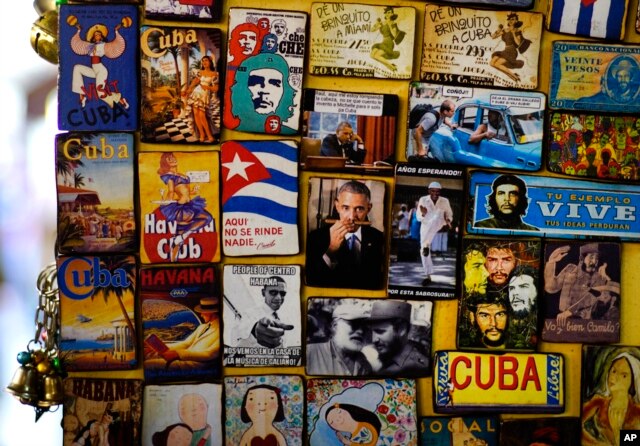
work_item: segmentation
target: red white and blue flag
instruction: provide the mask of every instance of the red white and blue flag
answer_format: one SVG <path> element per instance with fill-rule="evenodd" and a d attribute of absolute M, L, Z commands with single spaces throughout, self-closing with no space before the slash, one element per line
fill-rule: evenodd
<path fill-rule="evenodd" d="M 278 254 L 283 255 L 297 254 L 299 250 L 297 219 L 298 197 L 298 151 L 293 141 L 228 141 L 221 145 L 223 229 L 223 246 L 225 255 L 233 256 Z"/>
<path fill-rule="evenodd" d="M 628 0 L 550 0 L 547 18 L 547 27 L 550 31 L 562 33 L 608 39 L 619 40 L 624 37 L 624 29 Z"/>

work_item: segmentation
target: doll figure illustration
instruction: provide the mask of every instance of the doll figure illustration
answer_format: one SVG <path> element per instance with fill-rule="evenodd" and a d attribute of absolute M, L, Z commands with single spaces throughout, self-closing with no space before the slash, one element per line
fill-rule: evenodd
<path fill-rule="evenodd" d="M 494 39 L 500 38 L 504 43 L 504 47 L 501 51 L 496 51 L 491 55 L 490 66 L 497 69 L 505 74 L 516 83 L 520 82 L 520 78 L 519 74 L 513 72 L 514 69 L 521 69 L 525 63 L 522 59 L 518 59 L 518 54 L 524 53 L 530 45 L 531 41 L 523 37 L 523 22 L 519 20 L 518 13 L 510 12 L 507 17 L 507 22 L 506 26 L 500 25 L 496 31 L 490 35 Z"/>
<path fill-rule="evenodd" d="M 213 115 L 212 106 L 218 101 L 216 96 L 219 86 L 219 76 L 215 69 L 214 61 L 210 56 L 206 55 L 200 59 L 200 68 L 188 87 L 182 94 L 187 97 L 187 104 L 191 107 L 195 126 L 195 132 L 200 142 L 210 143 L 214 143 L 213 128 Z"/>
<path fill-rule="evenodd" d="M 257 445 L 282 446 L 286 446 L 287 443 L 283 433 L 274 426 L 274 422 L 285 421 L 284 407 L 279 388 L 265 384 L 259 384 L 249 388 L 245 394 L 243 399 L 241 411 L 241 420 L 245 423 L 251 423 L 250 427 L 244 432 L 240 440 L 240 446 L 253 446 Z"/>
<path fill-rule="evenodd" d="M 336 403 L 326 411 L 325 418 L 330 427 L 336 431 L 336 435 L 340 442 L 346 446 L 376 446 L 380 433 L 381 423 L 375 413 L 355 405 L 344 403 Z"/>
<path fill-rule="evenodd" d="M 73 52 L 78 55 L 90 56 L 90 65 L 75 64 L 73 68 L 72 77 L 72 91 L 79 95 L 79 103 L 84 108 L 88 99 L 99 99 L 107 103 L 112 109 L 117 102 L 125 109 L 129 109 L 129 104 L 119 90 L 117 81 L 108 78 L 109 72 L 103 62 L 103 58 L 116 59 L 124 53 L 126 46 L 126 41 L 119 32 L 119 28 L 131 26 L 132 21 L 130 17 L 124 17 L 121 23 L 115 26 L 113 40 L 109 41 L 108 36 L 109 32 L 107 27 L 102 23 L 95 24 L 89 28 L 84 39 L 80 36 L 82 28 L 75 16 L 71 15 L 67 19 L 68 24 L 78 29 L 71 39 L 70 45 Z M 83 78 L 95 79 L 95 84 L 86 86 Z"/>
<path fill-rule="evenodd" d="M 192 444 L 193 432 L 191 428 L 185 423 L 176 423 L 166 427 L 164 430 L 153 433 L 152 439 L 152 446 L 189 446 Z"/>
<path fill-rule="evenodd" d="M 178 162 L 173 152 L 166 152 L 161 155 L 160 162 L 160 167 L 157 172 L 167 187 L 167 194 L 162 196 L 167 201 L 158 208 L 167 221 L 176 223 L 176 236 L 170 239 L 169 247 L 170 261 L 174 263 L 178 260 L 182 246 L 190 235 L 203 228 L 213 221 L 213 217 L 206 209 L 206 200 L 199 196 L 192 197 L 192 192 L 197 192 L 197 186 L 192 191 L 190 177 L 178 171 Z"/>

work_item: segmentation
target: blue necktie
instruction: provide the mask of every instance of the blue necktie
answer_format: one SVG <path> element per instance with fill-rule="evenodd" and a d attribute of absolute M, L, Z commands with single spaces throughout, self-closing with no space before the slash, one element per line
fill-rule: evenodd
<path fill-rule="evenodd" d="M 347 239 L 347 245 L 349 249 L 349 250 L 353 252 L 354 250 L 356 236 L 354 235 L 353 235 Z"/>

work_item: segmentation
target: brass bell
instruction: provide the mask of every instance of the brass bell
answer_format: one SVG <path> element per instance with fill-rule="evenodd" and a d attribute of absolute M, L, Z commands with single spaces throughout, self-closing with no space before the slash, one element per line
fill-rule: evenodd
<path fill-rule="evenodd" d="M 23 365 L 16 371 L 10 384 L 5 389 L 24 404 L 34 404 L 38 399 L 39 374 L 36 369 L 30 366 Z"/>
<path fill-rule="evenodd" d="M 55 10 L 56 8 L 56 0 L 34 0 L 33 5 L 38 14 L 41 15 L 48 11 Z"/>
<path fill-rule="evenodd" d="M 56 64 L 58 63 L 58 42 L 57 38 L 58 32 L 58 14 L 57 10 L 51 10 L 46 12 L 36 20 L 32 26 L 31 33 L 31 44 L 36 53 L 49 62 Z"/>
<path fill-rule="evenodd" d="M 37 403 L 37 406 L 45 408 L 61 404 L 64 398 L 63 384 L 62 379 L 59 375 L 55 374 L 44 375 L 43 381 L 41 397 Z"/>

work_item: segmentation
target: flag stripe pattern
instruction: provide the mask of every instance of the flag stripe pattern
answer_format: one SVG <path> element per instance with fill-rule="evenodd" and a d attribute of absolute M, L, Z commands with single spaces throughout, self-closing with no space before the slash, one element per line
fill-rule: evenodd
<path fill-rule="evenodd" d="M 627 0 L 550 0 L 550 12 L 548 16 L 548 29 L 555 32 L 609 39 L 619 40 L 623 38 L 624 28 L 627 6 Z"/>

